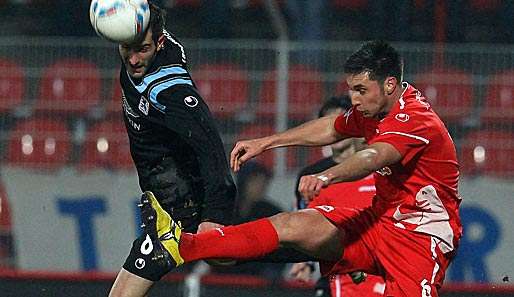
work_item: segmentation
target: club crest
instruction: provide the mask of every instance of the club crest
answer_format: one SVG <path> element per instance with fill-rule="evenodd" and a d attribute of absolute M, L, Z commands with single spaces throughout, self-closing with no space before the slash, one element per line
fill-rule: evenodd
<path fill-rule="evenodd" d="M 396 114 L 395 119 L 401 122 L 407 122 L 409 119 L 410 118 L 408 114 L 402 113 L 398 113 L 400 114 Z"/>

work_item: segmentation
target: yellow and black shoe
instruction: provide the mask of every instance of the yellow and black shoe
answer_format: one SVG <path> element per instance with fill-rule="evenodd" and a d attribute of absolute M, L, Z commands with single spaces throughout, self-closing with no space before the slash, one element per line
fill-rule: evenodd
<path fill-rule="evenodd" d="M 147 191 L 142 194 L 140 205 L 144 232 L 150 236 L 154 247 L 152 260 L 157 261 L 159 265 L 166 267 L 170 269 L 177 267 L 184 263 L 184 261 L 179 252 L 179 244 L 182 231 L 180 224 L 173 221 L 170 215 L 162 208 L 152 192 Z"/>

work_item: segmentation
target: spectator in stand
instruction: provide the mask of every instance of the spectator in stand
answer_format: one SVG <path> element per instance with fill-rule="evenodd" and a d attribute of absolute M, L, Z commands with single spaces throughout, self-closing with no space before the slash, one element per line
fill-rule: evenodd
<path fill-rule="evenodd" d="M 236 181 L 238 192 L 234 217 L 234 223 L 240 224 L 259 219 L 272 216 L 281 212 L 283 210 L 278 206 L 267 196 L 268 188 L 272 178 L 271 172 L 263 165 L 255 161 L 249 161 L 238 173 L 236 177 Z M 285 266 L 283 263 L 267 263 L 256 262 L 252 263 L 244 263 L 233 266 L 225 266 L 211 267 L 211 272 L 224 273 L 238 273 L 256 275 L 272 279 L 280 277 Z"/>

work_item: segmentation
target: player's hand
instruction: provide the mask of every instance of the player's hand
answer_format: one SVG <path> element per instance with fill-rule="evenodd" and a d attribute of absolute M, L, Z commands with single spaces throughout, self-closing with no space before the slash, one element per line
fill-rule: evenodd
<path fill-rule="evenodd" d="M 312 265 L 306 262 L 302 262 L 304 263 L 295 263 L 291 268 L 289 272 L 289 275 L 294 278 L 298 280 L 303 282 L 307 282 L 311 280 L 313 272 Z"/>
<path fill-rule="evenodd" d="M 206 221 L 201 223 L 200 223 L 198 227 L 197 233 L 200 233 L 208 231 L 213 229 L 218 228 L 224 227 L 224 225 L 219 224 L 211 222 Z"/>
<path fill-rule="evenodd" d="M 198 233 L 206 232 L 214 229 L 223 227 L 225 226 L 217 223 L 215 223 L 206 221 L 199 224 L 197 232 Z M 236 261 L 229 259 L 209 259 L 211 260 L 206 260 L 206 261 L 209 265 L 220 266 L 228 266 L 235 265 Z"/>
<path fill-rule="evenodd" d="M 255 139 L 239 141 L 237 142 L 231 152 L 230 157 L 230 165 L 233 171 L 235 172 L 239 171 L 241 165 L 253 157 L 257 156 L 264 151 L 265 147 L 264 143 L 263 138 L 258 138 L 260 139 Z"/>
<path fill-rule="evenodd" d="M 319 194 L 321 189 L 329 184 L 330 180 L 328 176 L 321 174 L 310 175 L 302 176 L 299 183 L 298 190 L 299 192 L 307 203 L 313 200 Z"/>

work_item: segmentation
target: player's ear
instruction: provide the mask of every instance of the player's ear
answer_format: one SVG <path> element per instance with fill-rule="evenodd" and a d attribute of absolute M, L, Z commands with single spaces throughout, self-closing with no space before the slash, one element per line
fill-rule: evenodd
<path fill-rule="evenodd" d="M 165 37 L 162 33 L 158 39 L 157 44 L 157 51 L 161 50 L 164 46 Z"/>
<path fill-rule="evenodd" d="M 397 81 L 395 77 L 387 77 L 384 82 L 384 90 L 387 95 L 392 95 L 395 90 L 397 85 Z"/>

